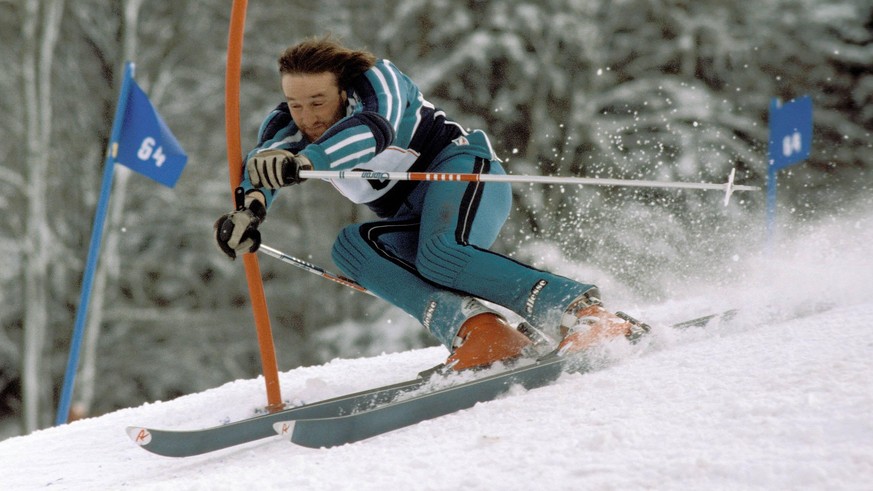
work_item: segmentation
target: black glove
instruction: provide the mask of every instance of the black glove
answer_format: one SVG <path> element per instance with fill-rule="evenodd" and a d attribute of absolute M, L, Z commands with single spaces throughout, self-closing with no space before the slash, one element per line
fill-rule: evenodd
<path fill-rule="evenodd" d="M 312 170 L 312 165 L 308 158 L 285 150 L 277 149 L 272 149 L 257 153 L 247 161 L 246 167 L 252 185 L 257 188 L 264 187 L 274 189 L 299 183 L 305 180 L 299 177 L 299 170 Z"/>
<path fill-rule="evenodd" d="M 235 259 L 237 252 L 256 252 L 261 243 L 261 234 L 257 229 L 259 225 L 266 218 L 266 207 L 261 201 L 250 195 L 245 197 L 244 204 L 235 211 L 222 216 L 215 222 L 214 231 L 216 241 L 220 249 L 231 259 Z"/>

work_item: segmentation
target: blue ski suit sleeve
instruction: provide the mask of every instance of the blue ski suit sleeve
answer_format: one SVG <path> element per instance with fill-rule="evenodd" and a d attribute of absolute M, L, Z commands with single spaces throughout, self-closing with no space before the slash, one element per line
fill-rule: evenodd
<path fill-rule="evenodd" d="M 306 143 L 291 116 L 287 103 L 283 102 L 270 112 L 261 125 L 258 134 L 258 145 L 245 156 L 244 160 L 242 181 L 240 185 L 246 193 L 254 189 L 250 179 L 245 164 L 248 159 L 258 152 L 265 149 L 278 148 L 298 153 L 305 147 Z M 265 188 L 258 189 L 266 197 L 266 204 L 268 208 L 274 199 L 278 191 Z"/>
<path fill-rule="evenodd" d="M 292 119 L 286 103 L 281 104 L 267 118 L 262 125 L 258 145 L 246 158 L 263 149 L 283 149 L 308 157 L 315 170 L 340 170 L 423 171 L 433 159 L 456 139 L 466 133 L 457 123 L 447 120 L 444 113 L 425 100 L 415 83 L 387 60 L 379 60 L 373 67 L 354 79 L 349 87 L 344 87 L 348 96 L 347 115 L 331 126 L 316 142 L 309 142 L 302 134 Z M 381 216 L 396 209 L 408 187 L 394 182 L 376 185 L 367 181 L 335 179 L 330 181 L 340 192 L 355 203 L 365 203 Z M 268 206 L 276 195 L 276 191 L 264 190 Z M 243 187 L 247 192 L 252 189 L 248 176 L 244 172 Z M 487 149 L 480 152 L 485 158 L 494 158 L 489 144 Z"/>
<path fill-rule="evenodd" d="M 280 148 L 309 157 L 315 170 L 345 170 L 370 160 L 391 145 L 408 145 L 414 131 L 415 122 L 404 116 L 411 109 L 414 114 L 421 105 L 418 89 L 413 82 L 386 60 L 379 60 L 374 67 L 367 71 L 354 82 L 354 86 L 346 89 L 350 98 L 346 116 L 326 131 L 318 141 L 310 143 L 305 139 L 292 119 L 287 104 L 282 103 L 270 113 L 261 125 L 257 147 L 247 154 L 246 160 L 260 150 Z M 241 187 L 247 192 L 253 189 L 245 168 Z M 276 190 L 262 189 L 269 207 L 276 195 Z M 398 136 L 402 137 L 403 141 L 398 141 Z"/>

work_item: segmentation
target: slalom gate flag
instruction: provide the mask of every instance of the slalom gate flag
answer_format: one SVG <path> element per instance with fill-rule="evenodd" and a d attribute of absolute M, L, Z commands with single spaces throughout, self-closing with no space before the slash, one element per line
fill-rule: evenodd
<path fill-rule="evenodd" d="M 783 104 L 777 98 L 771 101 L 769 121 L 770 136 L 768 149 L 771 169 L 776 170 L 793 165 L 807 158 L 810 154 L 813 131 L 813 107 L 811 98 L 807 95 Z"/>
<path fill-rule="evenodd" d="M 777 174 L 779 170 L 796 164 L 806 159 L 810 156 L 813 132 L 813 106 L 811 97 L 806 95 L 783 104 L 777 97 L 771 100 L 769 119 L 769 143 L 768 147 L 769 159 L 767 187 L 767 198 L 766 217 L 768 239 L 772 239 L 775 228 L 775 218 L 777 203 Z"/>
<path fill-rule="evenodd" d="M 174 187 L 182 172 L 187 161 L 187 156 L 182 148 L 151 103 L 144 91 L 131 79 L 117 146 L 113 151 L 114 161 L 169 187 Z"/>
<path fill-rule="evenodd" d="M 88 308 L 98 261 L 113 179 L 114 163 L 120 163 L 169 187 L 174 187 L 187 161 L 186 155 L 145 94 L 133 79 L 134 65 L 129 61 L 125 66 L 124 76 L 112 128 L 112 132 L 103 170 L 103 179 L 95 214 L 88 254 L 70 347 L 70 351 L 56 417 L 56 425 L 65 424 L 68 420 L 78 364 L 79 353 L 83 338 Z"/>

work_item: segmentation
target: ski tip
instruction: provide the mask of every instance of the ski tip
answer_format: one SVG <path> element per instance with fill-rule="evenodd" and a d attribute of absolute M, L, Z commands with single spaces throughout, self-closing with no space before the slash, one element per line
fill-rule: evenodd
<path fill-rule="evenodd" d="M 135 427 L 131 426 L 126 429 L 127 434 L 131 440 L 135 443 L 140 446 L 146 446 L 151 442 L 152 438 L 150 431 L 148 429 L 141 427 Z"/>
<path fill-rule="evenodd" d="M 295 425 L 295 421 L 280 421 L 273 424 L 273 428 L 277 435 L 290 440 L 293 434 L 294 427 Z"/>

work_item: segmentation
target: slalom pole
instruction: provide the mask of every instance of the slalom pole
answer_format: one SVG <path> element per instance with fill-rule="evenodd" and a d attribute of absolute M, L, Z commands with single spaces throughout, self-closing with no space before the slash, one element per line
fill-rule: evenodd
<path fill-rule="evenodd" d="M 228 41 L 225 89 L 225 115 L 227 150 L 232 195 L 242 180 L 242 151 L 240 139 L 240 108 L 239 99 L 241 72 L 241 64 L 247 0 L 234 0 L 232 5 Z M 267 409 L 272 412 L 282 409 L 283 405 L 281 396 L 276 357 L 269 317 L 257 255 L 248 253 L 242 255 L 252 306 L 266 387 L 268 404 Z"/>
<path fill-rule="evenodd" d="M 56 414 L 55 426 L 67 423 L 73 394 L 81 344 L 84 335 L 94 279 L 97 272 L 104 227 L 110 201 L 116 156 L 131 86 L 135 68 L 133 62 L 126 63 L 109 142 L 104 163 L 103 179 L 94 219 L 75 322 L 66 371 Z"/>
<path fill-rule="evenodd" d="M 360 292 L 375 296 L 375 294 L 351 279 L 329 272 L 317 266 L 302 260 L 286 254 L 272 247 L 261 244 L 258 250 L 265 254 L 302 269 Z"/>
<path fill-rule="evenodd" d="M 554 176 L 477 174 L 473 173 L 393 172 L 371 171 L 328 171 L 300 170 L 300 177 L 306 179 L 357 179 L 387 181 L 395 180 L 404 181 L 439 181 L 484 182 L 533 183 L 551 184 L 608 186 L 716 190 L 725 192 L 725 206 L 734 191 L 758 191 L 761 187 L 742 185 L 733 185 L 733 170 L 728 180 L 725 184 L 635 180 Z"/>

